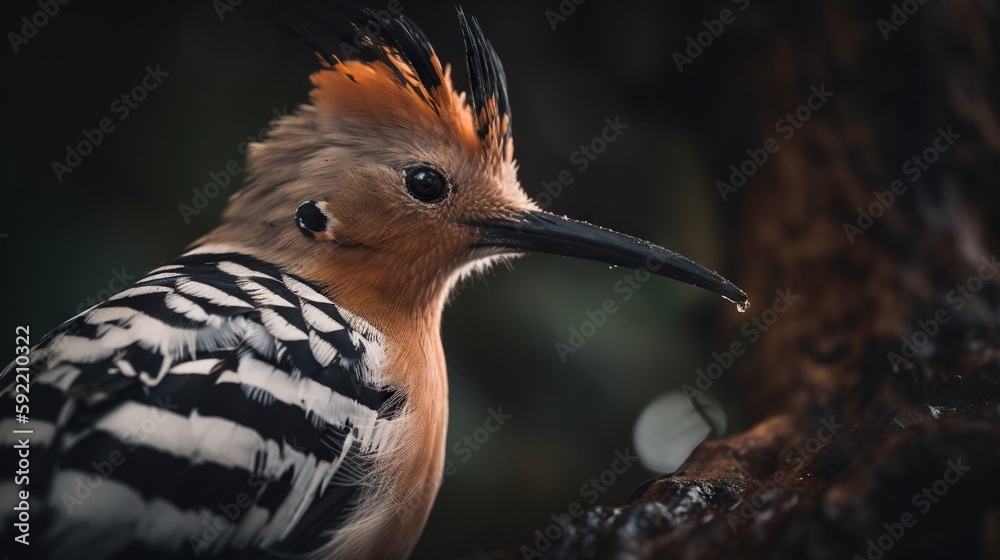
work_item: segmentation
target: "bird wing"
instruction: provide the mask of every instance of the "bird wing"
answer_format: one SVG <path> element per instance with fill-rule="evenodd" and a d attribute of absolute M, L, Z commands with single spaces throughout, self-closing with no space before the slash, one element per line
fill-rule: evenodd
<path fill-rule="evenodd" d="M 402 395 L 379 381 L 383 354 L 381 335 L 366 323 L 343 310 L 302 279 L 245 254 L 220 249 L 197 249 L 154 271 L 120 293 L 60 326 L 31 350 L 30 421 L 22 425 L 15 420 L 15 376 L 10 365 L 0 380 L 0 435 L 5 464 L 17 465 L 13 429 L 32 429 L 30 489 L 35 522 L 45 526 L 42 545 L 52 557 L 110 558 L 166 555 L 205 556 L 255 550 L 291 557 L 318 547 L 345 518 L 356 503 L 373 458 L 402 405 Z M 10 531 L 16 487 L 9 476 L 0 481 L 2 531 Z"/>

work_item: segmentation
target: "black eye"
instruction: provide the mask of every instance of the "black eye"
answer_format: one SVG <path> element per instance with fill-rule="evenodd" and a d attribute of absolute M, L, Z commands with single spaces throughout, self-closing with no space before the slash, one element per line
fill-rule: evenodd
<path fill-rule="evenodd" d="M 406 177 L 406 187 L 412 196 L 418 200 L 425 202 L 437 202 L 444 199 L 447 193 L 447 185 L 445 180 L 441 173 L 434 169 L 426 167 L 418 167 L 408 171 Z"/>

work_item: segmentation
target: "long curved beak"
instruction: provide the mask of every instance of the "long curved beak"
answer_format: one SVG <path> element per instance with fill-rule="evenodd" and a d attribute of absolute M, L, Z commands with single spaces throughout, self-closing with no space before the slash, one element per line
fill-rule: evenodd
<path fill-rule="evenodd" d="M 749 304 L 746 293 L 720 275 L 678 254 L 643 240 L 584 222 L 542 211 L 533 211 L 508 218 L 479 221 L 472 224 L 479 227 L 479 239 L 475 246 L 483 248 L 502 248 L 514 251 L 529 251 L 576 257 L 634 269 L 643 269 L 655 274 L 681 281 L 711 291 L 736 304 L 740 312 L 745 311 Z"/>

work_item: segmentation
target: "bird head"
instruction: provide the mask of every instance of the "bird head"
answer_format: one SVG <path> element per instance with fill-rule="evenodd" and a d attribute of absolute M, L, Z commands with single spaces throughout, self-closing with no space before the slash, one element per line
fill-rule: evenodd
<path fill-rule="evenodd" d="M 333 298 L 355 308 L 368 309 L 374 324 L 386 314 L 418 315 L 426 309 L 439 309 L 456 281 L 465 274 L 510 256 L 534 251 L 590 259 L 617 266 L 640 268 L 715 292 L 745 308 L 746 294 L 716 273 L 652 243 L 541 210 L 523 191 L 518 181 L 505 79 L 500 61 L 475 20 L 468 19 L 459 11 L 470 85 L 468 93 L 455 88 L 449 66 L 442 64 L 422 32 L 405 17 L 368 11 L 346 28 L 328 25 L 353 45 L 351 59 L 329 55 L 302 27 L 290 29 L 321 56 L 324 67 L 312 75 L 310 100 L 294 113 L 276 120 L 267 140 L 250 146 L 247 186 L 233 197 L 225 214 L 223 230 L 328 289 Z"/>

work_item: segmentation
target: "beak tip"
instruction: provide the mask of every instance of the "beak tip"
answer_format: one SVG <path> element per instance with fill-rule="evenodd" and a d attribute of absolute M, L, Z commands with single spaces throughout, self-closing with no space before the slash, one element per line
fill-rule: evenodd
<path fill-rule="evenodd" d="M 747 311 L 750 304 L 748 296 L 744 291 L 728 280 L 724 280 L 726 285 L 730 289 L 728 294 L 723 294 L 723 297 L 729 301 L 737 305 L 738 312 L 743 313 Z"/>
<path fill-rule="evenodd" d="M 737 305 L 737 309 L 739 313 L 744 313 L 748 310 L 750 303 L 746 293 L 740 290 L 739 295 L 736 300 L 729 300 Z"/>
<path fill-rule="evenodd" d="M 737 305 L 738 312 L 743 313 L 747 311 L 749 307 L 749 301 L 748 296 L 745 292 L 730 281 L 721 275 L 716 271 L 711 271 L 711 275 L 718 283 L 718 288 L 714 290 L 725 299 Z"/>

